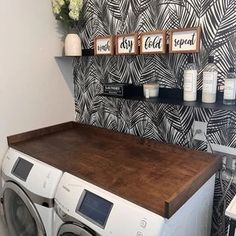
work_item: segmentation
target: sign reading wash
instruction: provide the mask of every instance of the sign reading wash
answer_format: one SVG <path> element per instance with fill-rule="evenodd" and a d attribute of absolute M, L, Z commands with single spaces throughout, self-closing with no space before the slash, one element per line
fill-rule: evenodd
<path fill-rule="evenodd" d="M 118 35 L 116 37 L 116 54 L 119 55 L 126 55 L 137 54 L 138 52 L 138 37 L 137 33 L 132 33 L 134 34 L 130 34 Z"/>
<path fill-rule="evenodd" d="M 199 52 L 200 48 L 200 27 L 195 28 L 179 29 L 170 30 L 170 45 L 169 52 L 172 53 L 194 53 Z"/>
<path fill-rule="evenodd" d="M 113 36 L 106 36 L 104 37 L 99 37 L 95 38 L 94 45 L 94 54 L 97 55 L 113 55 L 114 53 Z"/>
<path fill-rule="evenodd" d="M 150 32 L 142 33 L 140 39 L 141 37 L 140 54 L 161 53 L 165 53 L 166 45 L 166 32 L 164 31 L 153 31 L 155 32 Z"/>

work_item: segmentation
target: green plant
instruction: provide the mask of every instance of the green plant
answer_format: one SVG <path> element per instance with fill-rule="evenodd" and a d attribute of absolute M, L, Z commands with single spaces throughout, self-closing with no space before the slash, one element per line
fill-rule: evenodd
<path fill-rule="evenodd" d="M 62 22 L 62 23 L 67 30 L 75 28 L 78 22 L 80 14 L 83 4 L 83 0 L 51 0 L 52 4 L 53 12 L 55 16 L 56 19 Z"/>

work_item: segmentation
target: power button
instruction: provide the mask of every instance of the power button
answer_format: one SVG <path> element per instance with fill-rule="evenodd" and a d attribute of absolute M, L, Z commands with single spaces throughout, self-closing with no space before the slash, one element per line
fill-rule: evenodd
<path fill-rule="evenodd" d="M 147 221 L 146 220 L 142 220 L 140 221 L 140 225 L 142 228 L 146 228 L 147 224 Z"/>

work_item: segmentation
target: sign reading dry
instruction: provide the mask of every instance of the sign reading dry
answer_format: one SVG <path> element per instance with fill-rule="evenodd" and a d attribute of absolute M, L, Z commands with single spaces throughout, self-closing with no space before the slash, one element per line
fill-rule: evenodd
<path fill-rule="evenodd" d="M 172 53 L 190 53 L 199 52 L 200 48 L 200 34 L 201 32 L 200 27 L 196 27 L 198 28 L 179 29 L 175 30 L 170 30 L 170 47 L 169 52 Z"/>
<path fill-rule="evenodd" d="M 156 31 L 152 32 L 143 33 L 142 32 L 141 37 L 140 54 L 161 53 L 164 53 L 166 48 L 166 35 L 165 31 Z"/>
<path fill-rule="evenodd" d="M 99 37 L 95 38 L 94 45 L 94 54 L 97 55 L 113 55 L 114 53 L 114 46 L 113 44 L 114 40 L 113 36 L 107 36 L 103 37 Z"/>
<path fill-rule="evenodd" d="M 134 34 L 118 35 L 116 37 L 116 54 L 120 55 L 124 54 L 123 55 L 137 54 L 138 52 L 138 40 L 137 33 L 132 33 Z"/>

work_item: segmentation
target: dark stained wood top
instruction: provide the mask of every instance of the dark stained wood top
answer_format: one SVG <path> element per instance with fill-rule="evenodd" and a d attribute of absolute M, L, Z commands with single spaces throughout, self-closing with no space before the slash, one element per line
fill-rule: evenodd
<path fill-rule="evenodd" d="M 208 153 L 187 149 L 174 145 L 160 143 L 154 140 L 146 139 L 131 135 L 123 134 L 105 129 L 79 124 L 71 122 L 8 137 L 9 146 L 34 157 L 57 168 L 76 176 L 105 189 L 115 194 L 167 218 L 171 217 L 221 166 L 221 159 Z"/>

